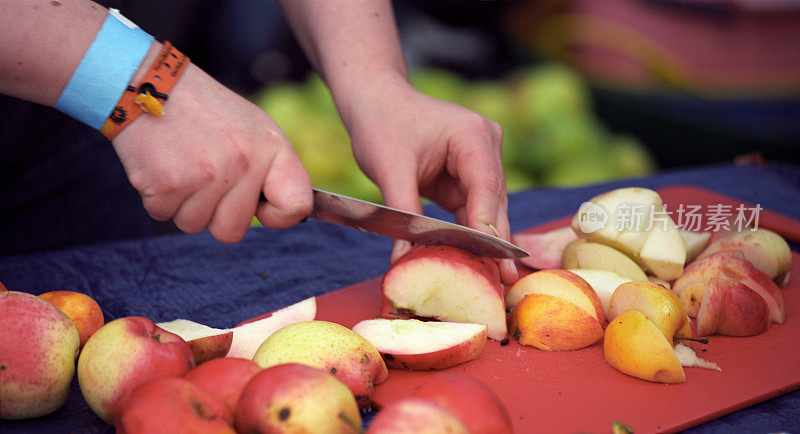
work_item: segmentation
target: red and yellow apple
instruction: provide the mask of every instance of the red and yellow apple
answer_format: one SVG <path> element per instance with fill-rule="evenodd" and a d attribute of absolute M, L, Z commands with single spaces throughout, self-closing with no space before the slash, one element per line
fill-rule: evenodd
<path fill-rule="evenodd" d="M 554 351 L 581 349 L 602 339 L 605 322 L 605 315 L 602 303 L 591 285 L 574 273 L 560 269 L 553 269 L 534 272 L 517 281 L 510 290 L 506 298 L 507 304 L 513 306 L 509 332 L 522 344 L 534 346 L 541 349 Z"/>
<path fill-rule="evenodd" d="M 709 282 L 713 278 L 727 280 L 743 284 L 761 297 L 768 307 L 771 322 L 782 324 L 785 320 L 785 305 L 781 291 L 775 282 L 745 259 L 742 252 L 737 250 L 723 250 L 692 262 L 681 277 L 674 282 L 673 289 L 683 302 L 689 315 L 696 317 L 701 307 Z M 745 301 L 743 297 L 738 301 Z"/>
<path fill-rule="evenodd" d="M 361 408 L 370 408 L 372 393 L 375 385 L 385 381 L 388 376 L 387 368 L 377 349 L 367 340 L 350 329 L 332 322 L 315 320 L 296 323 L 281 328 L 266 339 L 258 349 L 253 359 L 262 369 L 285 363 L 299 363 L 325 370 L 331 373 L 351 390 Z"/>
<path fill-rule="evenodd" d="M 711 278 L 708 282 L 697 316 L 697 336 L 706 336 L 717 334 L 731 336 L 752 336 L 766 331 L 770 324 L 770 311 L 764 299 L 754 291 L 744 284 L 727 279 Z"/>
<path fill-rule="evenodd" d="M 414 398 L 404 398 L 381 409 L 368 426 L 367 434 L 427 433 L 433 434 L 438 433 L 469 434 L 469 432 L 460 420 L 448 410 L 429 400 Z"/>
<path fill-rule="evenodd" d="M 412 393 L 411 397 L 428 400 L 450 411 L 467 429 L 471 433 L 488 433 L 501 434 L 513 432 L 511 417 L 507 409 L 497 394 L 485 384 L 478 380 L 465 374 L 449 373 L 442 373 L 423 383 L 421 387 Z"/>
<path fill-rule="evenodd" d="M 416 316 L 433 318 L 443 321 L 482 324 L 488 326 L 488 338 L 501 341 L 507 336 L 506 317 L 503 302 L 503 293 L 497 265 L 493 260 L 478 257 L 454 246 L 420 246 L 397 260 L 384 275 L 381 285 L 384 301 L 382 316 L 387 317 L 404 318 Z"/>
<path fill-rule="evenodd" d="M 752 263 L 754 267 L 761 271 L 781 286 L 786 286 L 791 268 L 792 256 L 788 243 L 777 233 L 763 228 L 747 229 L 740 231 L 731 231 L 714 239 L 711 243 L 700 255 L 697 259 L 702 259 L 720 251 L 729 250 L 737 250 L 742 252 L 745 259 Z"/>
<path fill-rule="evenodd" d="M 224 357 L 210 360 L 198 366 L 187 372 L 184 378 L 221 399 L 228 407 L 233 414 L 244 386 L 263 369 L 251 360 L 239 358 Z"/>
<path fill-rule="evenodd" d="M 448 368 L 477 358 L 484 348 L 487 340 L 487 326 L 478 324 L 429 321 L 425 322 L 415 319 L 389 319 L 380 318 L 361 321 L 353 327 L 354 331 L 372 343 L 382 356 L 388 368 L 412 370 L 432 370 Z"/>
<path fill-rule="evenodd" d="M 55 306 L 69 317 L 77 327 L 80 338 L 80 346 L 83 347 L 91 335 L 104 325 L 104 317 L 101 309 L 98 303 L 91 297 L 85 294 L 74 291 L 49 291 L 38 296 Z"/>
<path fill-rule="evenodd" d="M 67 399 L 79 349 L 79 333 L 72 321 L 54 306 L 31 294 L 13 291 L 0 291 L 0 419 L 25 419 L 49 414 L 63 406 Z"/>
<path fill-rule="evenodd" d="M 327 371 L 301 364 L 289 363 L 272 366 L 265 369 L 256 375 L 243 389 L 237 407 L 235 417 L 237 432 L 297 432 L 320 433 L 361 433 L 362 425 L 359 408 L 350 389 Z"/>
<path fill-rule="evenodd" d="M 675 293 L 659 284 L 648 281 L 633 281 L 620 285 L 613 294 L 610 303 L 610 317 L 615 318 L 623 312 L 629 309 L 634 309 L 640 312 L 659 329 L 672 347 L 673 338 L 676 334 L 691 337 L 690 323 L 683 304 Z"/>
<path fill-rule="evenodd" d="M 156 326 L 151 320 L 143 317 L 124 317 L 110 322 L 101 327 L 87 342 L 80 354 L 77 367 L 78 378 L 81 391 L 90 408 L 103 420 L 113 424 L 121 411 L 120 404 L 131 391 L 141 384 L 156 378 L 166 376 L 174 376 L 181 377 L 195 366 L 193 354 L 188 344 L 181 338 Z"/>
<path fill-rule="evenodd" d="M 147 434 L 159 432 L 170 433 L 201 433 L 236 434 L 233 425 L 233 412 L 217 397 L 193 383 L 178 377 L 160 377 L 144 383 L 135 388 L 121 403 L 121 413 L 115 423 L 115 427 L 118 433 L 129 434 Z"/>

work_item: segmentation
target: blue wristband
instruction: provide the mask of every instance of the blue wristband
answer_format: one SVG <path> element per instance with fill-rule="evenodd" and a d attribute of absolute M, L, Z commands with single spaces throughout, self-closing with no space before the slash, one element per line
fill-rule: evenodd
<path fill-rule="evenodd" d="M 150 48 L 154 38 L 111 8 L 107 18 L 54 107 L 66 114 L 96 129 L 100 129 L 122 95 Z"/>

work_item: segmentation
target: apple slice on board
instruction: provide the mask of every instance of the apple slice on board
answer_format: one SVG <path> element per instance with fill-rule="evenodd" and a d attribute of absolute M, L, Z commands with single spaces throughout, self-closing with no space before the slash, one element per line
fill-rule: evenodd
<path fill-rule="evenodd" d="M 180 319 L 156 324 L 160 327 L 181 337 L 188 342 L 195 356 L 197 364 L 218 357 L 234 357 L 252 359 L 256 351 L 263 341 L 277 330 L 287 325 L 299 322 L 313 320 L 316 315 L 316 297 L 312 297 L 275 311 L 271 315 L 259 317 L 258 319 L 246 321 L 231 329 L 220 329 L 211 327 L 185 319 Z"/>
<path fill-rule="evenodd" d="M 715 334 L 730 336 L 752 336 L 766 331 L 770 324 L 770 311 L 764 299 L 753 290 L 741 283 L 725 279 L 711 278 L 708 283 L 697 317 L 697 336 L 707 336 Z"/>
<path fill-rule="evenodd" d="M 561 268 L 570 269 L 574 268 L 608 270 L 628 278 L 632 280 L 641 281 L 648 279 L 642 268 L 625 254 L 614 248 L 603 244 L 580 240 L 572 243 L 565 248 L 562 260 Z"/>
<path fill-rule="evenodd" d="M 506 317 L 503 299 L 503 292 L 496 263 L 489 259 L 481 258 L 456 247 L 437 245 L 418 247 L 397 260 L 384 275 L 381 285 L 384 301 L 381 317 L 407 318 L 415 316 L 433 318 L 445 321 L 488 325 L 488 338 L 501 341 L 507 337 Z"/>
<path fill-rule="evenodd" d="M 541 233 L 520 233 L 512 235 L 512 242 L 521 248 L 530 253 L 530 256 L 518 259 L 521 264 L 537 270 L 556 268 L 561 266 L 563 252 L 565 247 L 570 243 L 578 239 L 578 237 L 574 230 L 569 226 L 565 226 L 553 230 Z"/>
<path fill-rule="evenodd" d="M 389 368 L 415 370 L 432 370 L 443 369 L 478 358 L 486 343 L 488 326 L 478 324 L 430 321 L 426 322 L 415 319 L 384 319 L 380 318 L 361 321 L 353 327 L 354 331 L 372 343 L 380 353 Z"/>

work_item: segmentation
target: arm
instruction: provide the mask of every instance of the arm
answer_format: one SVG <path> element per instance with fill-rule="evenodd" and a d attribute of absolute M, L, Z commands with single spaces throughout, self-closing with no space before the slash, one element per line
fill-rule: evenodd
<path fill-rule="evenodd" d="M 155 219 L 172 219 L 179 228 L 187 232 L 197 232 L 206 228 L 220 241 L 235 242 L 242 238 L 255 214 L 267 227 L 282 228 L 298 222 L 310 212 L 312 199 L 310 180 L 288 141 L 276 123 L 260 109 L 221 85 L 191 63 L 170 94 L 163 117 L 140 116 L 113 140 L 113 145 L 133 186 L 141 193 L 145 208 Z M 40 0 L 0 0 L 0 91 L 16 97 L 51 106 L 55 103 L 106 19 L 107 10 L 88 0 L 51 2 Z M 160 51 L 162 45 L 155 41 L 130 83 L 137 83 Z M 259 192 L 264 193 L 270 202 L 258 204 Z"/>
<path fill-rule="evenodd" d="M 421 212 L 420 194 L 429 197 L 454 214 L 459 223 L 508 239 L 510 230 L 507 215 L 507 199 L 501 157 L 502 132 L 497 124 L 459 106 L 431 98 L 416 91 L 409 83 L 390 3 L 384 0 L 336 2 L 305 0 L 282 0 L 282 6 L 297 37 L 312 63 L 328 84 L 343 121 L 351 137 L 355 157 L 362 169 L 380 188 L 387 205 L 413 212 Z M 517 274 L 512 261 L 501 261 L 501 274 L 505 283 L 516 281 Z M 399 243 L 393 253 L 394 259 L 405 249 Z"/>

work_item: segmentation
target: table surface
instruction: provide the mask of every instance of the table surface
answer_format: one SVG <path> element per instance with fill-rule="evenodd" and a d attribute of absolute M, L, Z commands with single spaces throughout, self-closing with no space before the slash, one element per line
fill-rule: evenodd
<path fill-rule="evenodd" d="M 157 322 L 186 318 L 215 327 L 230 327 L 240 322 L 312 296 L 319 295 L 381 275 L 388 269 L 391 241 L 383 237 L 315 221 L 308 221 L 286 230 L 252 228 L 240 243 L 230 245 L 217 242 L 208 234 L 177 234 L 139 240 L 114 242 L 32 254 L 0 257 L 0 280 L 10 289 L 38 294 L 52 290 L 72 290 L 84 292 L 96 299 L 102 307 L 107 321 L 130 315 L 145 316 Z M 575 188 L 539 188 L 511 194 L 509 198 L 509 218 L 514 232 L 571 214 L 584 201 L 599 193 L 622 186 L 640 186 L 652 188 L 680 184 L 696 185 L 800 220 L 800 166 L 774 163 L 768 168 L 724 164 L 667 171 L 648 177 Z M 794 391 L 687 430 L 699 433 L 794 431 L 800 424 L 800 391 Z M 62 409 L 50 415 L 28 421 L 0 421 L 0 432 L 109 432 L 113 430 L 90 411 L 73 379 L 69 400 Z M 452 217 L 436 206 L 427 206 L 425 214 L 448 220 Z M 792 243 L 793 250 L 798 250 L 798 244 Z"/>

